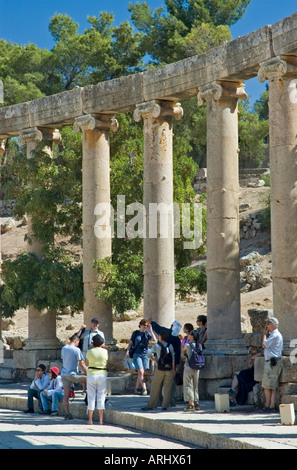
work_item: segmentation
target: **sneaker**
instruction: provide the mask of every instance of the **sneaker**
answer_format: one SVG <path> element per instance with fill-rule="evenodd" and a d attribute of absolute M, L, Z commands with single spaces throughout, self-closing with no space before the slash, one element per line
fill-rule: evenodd
<path fill-rule="evenodd" d="M 147 393 L 147 389 L 142 389 L 141 391 L 141 395 L 144 396 L 145 396 L 149 393 Z"/>
<path fill-rule="evenodd" d="M 195 411 L 195 409 L 194 405 L 188 405 L 185 409 L 184 407 L 184 411 Z"/>
<path fill-rule="evenodd" d="M 46 415 L 50 415 L 51 414 L 51 410 L 42 410 L 41 412 L 40 410 L 40 414 Z"/>
<path fill-rule="evenodd" d="M 141 395 L 142 394 L 142 390 L 140 389 L 135 389 L 134 392 L 134 394 Z"/>
<path fill-rule="evenodd" d="M 25 413 L 29 413 L 33 414 L 34 413 L 34 409 L 28 409 L 23 412 Z"/>
<path fill-rule="evenodd" d="M 236 401 L 234 400 L 230 400 L 230 407 L 235 407 L 236 405 Z"/>
<path fill-rule="evenodd" d="M 73 417 L 70 413 L 65 415 L 65 420 L 72 420 L 73 418 Z"/>
<path fill-rule="evenodd" d="M 141 409 L 144 411 L 150 411 L 154 409 L 150 407 L 149 407 L 142 407 Z"/>
<path fill-rule="evenodd" d="M 231 387 L 228 391 L 228 393 L 230 396 L 235 398 L 236 397 L 236 393 Z"/>
<path fill-rule="evenodd" d="M 200 410 L 200 406 L 199 402 L 194 402 L 194 406 L 195 410 L 196 411 Z"/>
<path fill-rule="evenodd" d="M 53 416 L 57 416 L 58 415 L 58 411 L 52 411 L 51 414 Z"/>

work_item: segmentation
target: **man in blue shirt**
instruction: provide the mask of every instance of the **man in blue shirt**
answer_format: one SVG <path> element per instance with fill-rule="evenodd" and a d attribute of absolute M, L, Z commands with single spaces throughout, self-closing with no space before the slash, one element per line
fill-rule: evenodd
<path fill-rule="evenodd" d="M 61 352 L 61 356 L 63 363 L 63 367 L 61 373 L 64 389 L 64 394 L 63 403 L 65 411 L 65 419 L 72 419 L 72 416 L 69 412 L 69 400 L 71 391 L 71 387 L 73 383 L 80 383 L 83 387 L 84 391 L 86 387 L 86 373 L 87 371 L 86 366 L 83 360 L 83 356 L 81 351 L 78 347 L 79 343 L 79 338 L 77 335 L 73 335 L 70 339 L 70 344 L 63 347 Z M 82 369 L 85 375 L 79 374 L 79 367 Z"/>
<path fill-rule="evenodd" d="M 50 383 L 50 377 L 45 372 L 46 368 L 44 364 L 39 364 L 36 369 L 35 377 L 30 386 L 28 393 L 28 398 L 27 409 L 24 413 L 34 413 L 34 409 L 33 398 L 37 398 L 38 400 L 40 410 L 43 410 L 42 404 L 40 396 L 40 393 L 48 387 Z"/>

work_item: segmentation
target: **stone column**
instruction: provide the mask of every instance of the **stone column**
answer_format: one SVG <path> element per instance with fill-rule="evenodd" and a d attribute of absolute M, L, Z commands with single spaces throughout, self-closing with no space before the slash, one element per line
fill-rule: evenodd
<path fill-rule="evenodd" d="M 102 259 L 112 256 L 112 231 L 110 213 L 107 213 L 105 218 L 106 222 L 105 228 L 106 236 L 100 237 L 95 235 L 95 226 L 97 219 L 95 212 L 99 215 L 95 207 L 99 205 L 108 211 L 110 206 L 110 147 L 109 134 L 110 130 L 116 131 L 118 127 L 118 121 L 109 115 L 83 115 L 74 122 L 74 132 L 83 131 L 83 166 L 82 170 L 83 178 L 83 277 L 85 301 L 84 306 L 84 323 L 89 326 L 92 318 L 98 317 L 100 321 L 100 328 L 105 334 L 106 342 L 110 347 L 116 343 L 113 337 L 112 305 L 106 303 L 95 296 L 95 291 L 98 287 L 100 282 L 97 271 L 93 267 L 94 259 Z"/>
<path fill-rule="evenodd" d="M 241 331 L 240 308 L 239 223 L 239 186 L 238 163 L 238 99 L 246 99 L 243 84 L 236 82 L 215 82 L 200 88 L 198 95 L 198 105 L 207 104 L 207 305 L 208 331 L 207 352 L 230 354 L 246 353 L 246 350 L 243 345 Z"/>
<path fill-rule="evenodd" d="M 28 311 L 28 338 L 24 349 L 29 350 L 54 350 L 60 348 L 60 343 L 56 336 L 56 311 L 45 309 L 41 311 L 36 310 L 33 306 L 29 306 Z M 30 159 L 34 157 L 34 151 L 39 143 L 42 141 L 49 141 L 49 145 L 44 148 L 52 156 L 52 152 L 50 142 L 59 142 L 61 138 L 58 130 L 31 128 L 22 132 L 19 137 L 19 143 L 27 146 L 27 158 Z M 32 221 L 31 217 L 28 217 L 28 252 L 33 253 L 41 258 L 41 242 L 34 238 L 32 227 Z"/>
<path fill-rule="evenodd" d="M 285 340 L 285 350 L 289 344 L 289 340 L 297 338 L 297 150 L 297 57 L 277 57 L 261 64 L 258 74 L 259 82 L 269 81 L 269 135 L 271 186 L 271 231 L 272 253 L 273 303 L 274 316 L 278 318 L 280 323 L 279 328 Z"/>
<path fill-rule="evenodd" d="M 173 118 L 182 119 L 183 111 L 179 103 L 155 101 L 151 101 L 137 105 L 133 118 L 138 122 L 143 118 L 144 124 L 144 147 L 143 200 L 146 217 L 145 232 L 143 244 L 144 264 L 143 268 L 144 278 L 144 316 L 152 319 L 169 328 L 175 317 L 175 291 L 174 268 L 174 240 L 173 217 Z M 158 220 L 152 215 L 157 206 L 162 204 Z"/>

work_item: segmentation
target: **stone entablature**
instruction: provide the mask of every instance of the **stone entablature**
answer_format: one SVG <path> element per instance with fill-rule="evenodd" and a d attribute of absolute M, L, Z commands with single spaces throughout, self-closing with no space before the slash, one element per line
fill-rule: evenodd
<path fill-rule="evenodd" d="M 107 113 L 114 114 L 123 112 L 134 111 L 136 105 L 143 102 L 154 100 L 180 101 L 197 95 L 198 88 L 213 82 L 222 80 L 237 81 L 243 81 L 257 76 L 260 64 L 265 63 L 275 57 L 290 62 L 292 56 L 297 55 L 297 13 L 296 13 L 271 26 L 266 26 L 256 31 L 213 49 L 201 55 L 190 57 L 180 61 L 141 73 L 71 90 L 63 93 L 7 107 L 0 108 L 0 139 L 19 134 L 21 130 L 39 126 L 57 126 L 71 124 L 79 117 L 85 114 Z"/>

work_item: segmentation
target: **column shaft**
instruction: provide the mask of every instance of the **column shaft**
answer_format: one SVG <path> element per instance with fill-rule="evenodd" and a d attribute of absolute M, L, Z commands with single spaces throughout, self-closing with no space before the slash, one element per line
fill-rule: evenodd
<path fill-rule="evenodd" d="M 271 231 L 272 253 L 273 303 L 274 314 L 279 320 L 280 324 L 279 328 L 285 340 L 289 340 L 297 337 L 297 204 L 297 91 L 296 87 L 297 79 L 297 59 L 293 57 L 288 59 L 276 58 L 261 65 L 258 77 L 261 82 L 269 78 L 269 132 L 271 187 Z"/>
<path fill-rule="evenodd" d="M 39 311 L 32 305 L 28 307 L 28 338 L 26 341 L 25 349 L 32 350 L 52 349 L 53 350 L 60 346 L 60 344 L 56 336 L 56 311 L 45 309 L 43 311 Z M 27 144 L 27 158 L 30 159 L 34 157 L 33 153 L 39 143 L 43 140 L 56 141 L 60 141 L 60 134 L 56 131 L 47 129 L 41 130 L 33 127 L 22 132 L 19 139 L 21 145 Z M 41 242 L 35 238 L 32 228 L 32 219 L 29 215 L 28 220 L 28 252 L 36 255 L 41 258 Z M 46 150 L 51 156 L 52 152 L 51 147 L 46 147 Z"/>
<path fill-rule="evenodd" d="M 117 121 L 108 116 L 98 116 L 86 115 L 76 120 L 74 128 L 75 132 L 83 131 L 83 166 L 82 170 L 83 178 L 83 276 L 85 303 L 84 304 L 84 322 L 89 325 L 92 318 L 97 317 L 100 319 L 100 327 L 104 332 L 107 343 L 114 343 L 113 334 L 112 311 L 112 305 L 98 299 L 95 295 L 95 291 L 99 285 L 98 273 L 93 266 L 94 259 L 103 259 L 112 256 L 112 244 L 110 220 L 107 216 L 106 237 L 96 237 L 95 230 L 95 226 L 97 218 L 95 214 L 95 209 L 98 204 L 103 204 L 110 205 L 110 152 L 109 129 L 116 130 L 118 126 Z"/>
<path fill-rule="evenodd" d="M 178 103 L 160 102 L 154 102 L 139 104 L 135 110 L 134 117 L 136 121 L 144 120 L 144 143 L 143 200 L 146 216 L 146 234 L 143 243 L 144 264 L 143 268 L 144 280 L 144 315 L 148 318 L 152 318 L 163 325 L 170 326 L 175 317 L 175 291 L 174 268 L 174 243 L 173 220 L 173 136 L 172 121 L 174 116 L 179 120 L 182 116 L 182 109 Z M 153 213 L 158 208 L 160 212 L 154 217 Z"/>
<path fill-rule="evenodd" d="M 242 85 L 238 83 L 225 82 L 220 84 L 215 83 L 201 88 L 198 95 L 198 105 L 207 104 L 207 264 L 207 307 L 208 329 L 208 350 L 216 345 L 223 352 L 236 353 L 241 342 L 240 303 L 239 237 L 239 209 L 238 146 L 238 99 L 246 97 Z"/>

